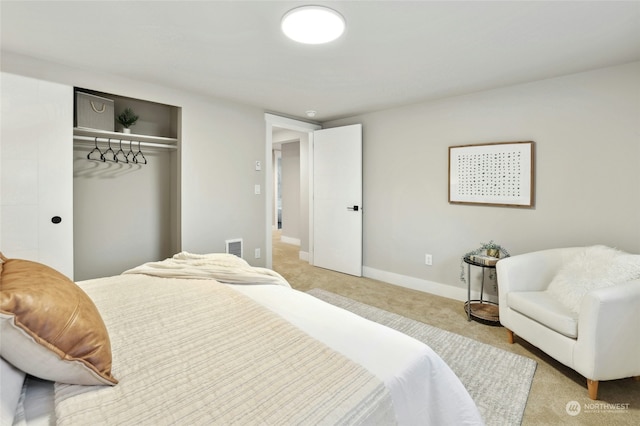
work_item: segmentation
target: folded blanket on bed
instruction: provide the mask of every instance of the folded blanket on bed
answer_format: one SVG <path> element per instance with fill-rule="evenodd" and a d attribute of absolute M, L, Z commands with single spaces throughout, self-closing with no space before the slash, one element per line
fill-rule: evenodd
<path fill-rule="evenodd" d="M 234 255 L 224 253 L 194 254 L 183 251 L 170 258 L 157 262 L 150 262 L 124 272 L 124 274 L 143 274 L 160 277 L 173 278 L 214 279 L 224 283 L 239 284 L 275 284 L 290 287 L 289 283 L 278 273 L 269 269 L 251 266 L 244 260 Z"/>
<path fill-rule="evenodd" d="M 114 387 L 54 384 L 57 425 L 107 424 L 128 425 L 156 425 L 171 424 L 194 425 L 272 425 L 395 424 L 395 417 L 389 392 L 382 382 L 364 368 L 311 337 L 276 314 L 236 291 L 213 280 L 196 280 L 153 277 L 139 274 L 129 274 L 78 283 L 96 304 L 110 333 L 113 357 L 113 373 L 120 381 Z"/>

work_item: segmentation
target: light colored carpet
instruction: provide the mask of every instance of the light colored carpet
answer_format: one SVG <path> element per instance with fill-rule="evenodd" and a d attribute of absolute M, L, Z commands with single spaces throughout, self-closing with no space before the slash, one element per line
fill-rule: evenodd
<path fill-rule="evenodd" d="M 319 289 L 311 289 L 308 293 L 327 302 L 355 313 L 363 317 L 399 331 L 427 344 L 445 361 L 460 379 L 475 402 L 487 426 L 508 425 L 520 425 L 536 367 L 535 361 L 426 324 Z"/>
<path fill-rule="evenodd" d="M 299 258 L 300 247 L 280 242 L 280 231 L 275 231 L 273 238 L 273 268 L 284 276 L 295 289 L 302 291 L 318 288 L 391 312 L 449 331 L 512 353 L 533 359 L 538 362 L 521 426 L 556 425 L 564 424 L 586 426 L 640 426 L 640 382 L 632 379 L 624 379 L 600 382 L 598 401 L 593 401 L 588 398 L 585 378 L 518 337 L 515 344 L 508 344 L 505 328 L 487 326 L 475 321 L 468 322 L 462 302 L 419 291 L 409 289 L 367 278 L 359 278 L 312 266 Z M 574 401 L 583 408 L 579 415 L 573 416 L 566 411 L 566 406 Z"/>

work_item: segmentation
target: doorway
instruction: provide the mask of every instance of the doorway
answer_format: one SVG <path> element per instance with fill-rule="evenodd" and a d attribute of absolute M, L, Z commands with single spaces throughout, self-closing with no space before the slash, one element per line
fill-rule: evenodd
<path fill-rule="evenodd" d="M 287 129 L 273 128 L 273 152 L 274 196 L 274 212 L 273 228 L 277 229 L 281 242 L 297 246 L 300 260 L 308 260 L 309 234 L 309 183 L 308 134 L 304 132 L 292 131 Z"/>
<path fill-rule="evenodd" d="M 273 151 L 274 167 L 274 178 L 278 181 L 274 183 L 275 193 L 275 203 L 276 207 L 274 221 L 274 226 L 281 231 L 281 238 L 283 242 L 299 246 L 302 245 L 303 236 L 307 231 L 308 214 L 306 214 L 309 197 L 305 197 L 308 185 L 307 172 L 307 166 L 302 159 L 306 157 L 305 149 L 300 145 L 306 141 L 306 134 L 275 129 L 273 133 L 274 147 Z"/>
<path fill-rule="evenodd" d="M 305 206 L 302 210 L 300 223 L 303 230 L 300 236 L 301 253 L 308 253 L 306 260 L 312 263 L 313 255 L 312 249 L 313 245 L 313 233 L 309 226 L 312 221 L 313 201 L 311 196 L 313 184 L 309 176 L 313 161 L 312 157 L 313 131 L 321 129 L 320 125 L 287 118 L 267 113 L 265 117 L 266 125 L 266 158 L 272 160 L 267 162 L 265 170 L 266 176 L 265 194 L 266 204 L 266 240 L 265 266 L 271 269 L 273 252 L 272 241 L 272 233 L 278 216 L 277 201 L 277 182 L 274 170 L 276 171 L 274 155 L 274 132 L 280 133 L 276 140 L 277 145 L 279 139 L 287 140 L 285 135 L 289 132 L 288 140 L 299 141 L 301 156 L 300 163 L 307 166 L 300 169 L 301 181 L 309 184 L 300 184 L 300 193 L 301 201 L 300 205 Z"/>
<path fill-rule="evenodd" d="M 298 138 L 299 156 L 297 160 L 299 179 L 295 194 L 301 210 L 298 230 L 300 237 L 300 258 L 314 265 L 361 277 L 362 269 L 362 124 L 357 124 L 322 130 L 318 125 L 266 114 L 266 157 L 273 159 L 274 131 L 295 132 L 293 139 Z M 274 193 L 274 185 L 269 184 L 272 179 L 274 160 L 267 162 L 266 208 L 267 230 L 266 241 L 271 242 L 274 207 L 277 203 Z M 273 246 L 268 242 L 265 263 L 268 268 L 272 267 Z M 286 205 L 283 196 L 283 231 L 286 226 Z"/>

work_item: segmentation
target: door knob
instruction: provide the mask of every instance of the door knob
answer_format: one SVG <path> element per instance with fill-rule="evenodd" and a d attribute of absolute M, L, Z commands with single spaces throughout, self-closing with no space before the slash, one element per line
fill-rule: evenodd
<path fill-rule="evenodd" d="M 347 207 L 348 210 L 353 211 L 359 211 L 359 206 L 355 205 L 351 207 Z"/>
<path fill-rule="evenodd" d="M 57 224 L 61 223 L 62 219 L 60 216 L 55 216 L 51 218 L 51 222 L 55 224 Z"/>

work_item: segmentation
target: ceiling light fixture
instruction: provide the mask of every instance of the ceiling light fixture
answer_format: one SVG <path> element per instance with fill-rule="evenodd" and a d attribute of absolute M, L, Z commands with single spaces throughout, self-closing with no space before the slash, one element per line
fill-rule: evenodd
<path fill-rule="evenodd" d="M 340 37 L 343 33 L 345 29 L 345 20 L 339 13 L 332 9 L 321 6 L 302 6 L 291 10 L 282 17 L 281 28 L 284 34 L 291 39 L 298 42 L 308 44 L 321 44 L 330 42 Z"/>
<path fill-rule="evenodd" d="M 314 110 L 309 110 L 304 113 L 308 116 L 307 117 L 311 118 L 315 117 L 317 112 Z"/>

